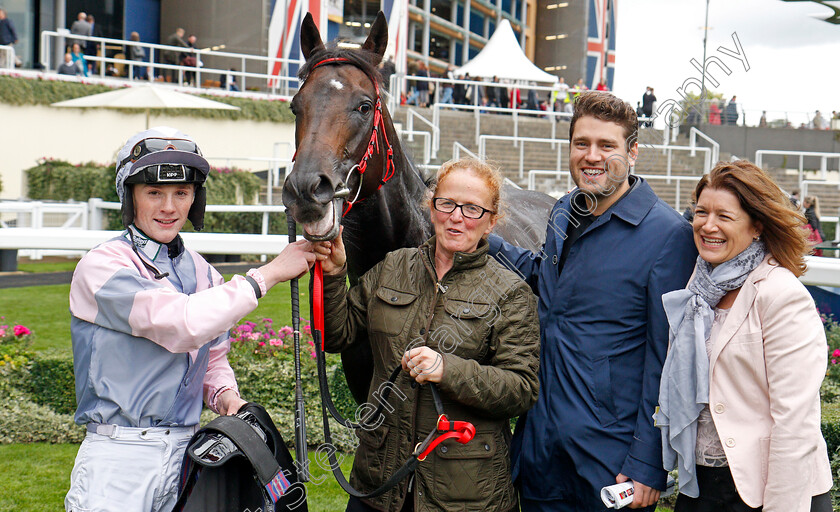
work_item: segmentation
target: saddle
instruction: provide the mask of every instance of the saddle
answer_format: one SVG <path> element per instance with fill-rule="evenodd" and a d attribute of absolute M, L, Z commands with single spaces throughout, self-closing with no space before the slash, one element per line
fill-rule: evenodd
<path fill-rule="evenodd" d="M 239 512 L 246 510 L 267 512 L 284 511 L 308 512 L 305 487 L 299 482 L 292 457 L 273 421 L 261 405 L 252 402 L 243 406 L 236 415 L 218 417 L 201 429 L 191 438 L 184 456 L 177 501 L 173 512 Z"/>

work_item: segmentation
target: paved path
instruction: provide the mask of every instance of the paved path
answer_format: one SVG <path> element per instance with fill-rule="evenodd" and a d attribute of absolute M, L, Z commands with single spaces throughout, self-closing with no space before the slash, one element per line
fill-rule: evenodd
<path fill-rule="evenodd" d="M 0 289 L 47 285 L 66 284 L 70 283 L 73 273 L 69 271 L 67 272 L 37 273 L 9 272 L 10 273 L 0 273 Z M 227 274 L 245 273 L 249 269 L 253 267 L 258 267 L 262 263 L 254 262 L 249 263 L 218 263 L 213 265 L 220 273 Z"/>

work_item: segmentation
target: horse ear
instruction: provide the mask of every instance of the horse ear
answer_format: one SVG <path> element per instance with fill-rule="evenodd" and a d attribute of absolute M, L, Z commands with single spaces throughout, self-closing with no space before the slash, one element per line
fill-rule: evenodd
<path fill-rule="evenodd" d="M 367 39 L 361 48 L 379 56 L 373 64 L 377 65 L 384 54 L 388 43 L 388 35 L 387 22 L 383 12 L 379 11 Z"/>
<path fill-rule="evenodd" d="M 308 60 L 311 54 L 324 49 L 324 45 L 321 38 L 320 33 L 312 17 L 311 13 L 307 13 L 302 23 L 301 28 L 300 41 L 302 53 L 305 59 Z"/>

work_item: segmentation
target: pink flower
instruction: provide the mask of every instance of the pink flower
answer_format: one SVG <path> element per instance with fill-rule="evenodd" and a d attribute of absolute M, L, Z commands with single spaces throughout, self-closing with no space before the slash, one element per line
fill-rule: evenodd
<path fill-rule="evenodd" d="M 303 328 L 303 332 L 304 332 L 307 334 L 311 334 L 311 330 L 309 325 L 305 325 Z"/>
<path fill-rule="evenodd" d="M 260 342 L 257 344 L 261 347 L 266 345 L 266 343 L 264 342 Z"/>
<path fill-rule="evenodd" d="M 316 355 L 315 351 L 312 351 L 311 353 L 311 357 L 314 359 L 316 359 Z"/>
<path fill-rule="evenodd" d="M 836 358 L 840 357 L 840 349 L 835 349 L 832 354 L 832 357 Z"/>
<path fill-rule="evenodd" d="M 3 338 L 6 334 L 6 330 L 4 328 L 0 328 L 0 338 Z"/>
<path fill-rule="evenodd" d="M 837 364 L 837 360 L 836 359 L 832 359 L 831 362 L 833 364 Z"/>
<path fill-rule="evenodd" d="M 272 346 L 276 346 L 281 347 L 284 345 L 283 344 L 282 340 L 276 339 L 271 339 L 268 343 Z"/>
<path fill-rule="evenodd" d="M 314 341 L 310 340 L 307 340 L 307 342 L 310 346 L 314 347 L 315 346 Z"/>
<path fill-rule="evenodd" d="M 15 336 L 22 336 L 31 334 L 31 332 L 29 329 L 22 325 L 15 325 L 14 328 L 14 332 Z"/>
<path fill-rule="evenodd" d="M 249 325 L 245 324 L 238 326 L 238 331 L 245 333 L 249 333 L 253 331 L 253 327 Z"/>

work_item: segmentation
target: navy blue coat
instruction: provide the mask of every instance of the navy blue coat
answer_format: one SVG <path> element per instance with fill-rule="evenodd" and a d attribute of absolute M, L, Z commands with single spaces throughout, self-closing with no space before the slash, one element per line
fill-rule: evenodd
<path fill-rule="evenodd" d="M 538 296 L 541 328 L 540 391 L 537 403 L 517 425 L 512 448 L 513 470 L 524 498 L 535 500 L 571 500 L 603 507 L 597 494 L 602 486 L 614 484 L 619 473 L 651 487 L 664 490 L 667 474 L 662 468 L 661 434 L 651 420 L 657 403 L 661 371 L 668 345 L 668 325 L 660 298 L 664 293 L 685 287 L 697 257 L 691 227 L 682 216 L 662 201 L 642 178 L 632 177 L 631 192 L 596 219 L 581 235 L 570 249 L 561 277 L 557 264 L 569 225 L 570 201 L 576 190 L 560 199 L 553 208 L 543 252 L 536 254 L 509 244 L 493 234 L 490 238 L 490 253 L 522 276 Z"/>

